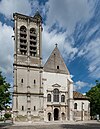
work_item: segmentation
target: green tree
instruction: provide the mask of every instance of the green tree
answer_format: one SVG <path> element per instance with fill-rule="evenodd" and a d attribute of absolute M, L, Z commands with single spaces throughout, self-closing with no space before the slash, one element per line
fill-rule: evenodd
<path fill-rule="evenodd" d="M 4 77 L 3 76 L 1 70 L 0 73 L 0 110 L 5 110 L 7 107 L 9 103 L 10 105 L 10 99 L 11 101 L 9 89 L 10 88 L 10 84 L 6 82 L 6 78 Z"/>
<path fill-rule="evenodd" d="M 100 83 L 97 79 L 96 81 L 96 86 L 92 87 L 86 94 L 90 99 L 90 115 L 93 116 L 97 115 L 98 113 L 100 116 Z"/>
<path fill-rule="evenodd" d="M 11 118 L 11 114 L 7 113 L 4 114 L 4 115 L 6 119 L 7 119 Z"/>

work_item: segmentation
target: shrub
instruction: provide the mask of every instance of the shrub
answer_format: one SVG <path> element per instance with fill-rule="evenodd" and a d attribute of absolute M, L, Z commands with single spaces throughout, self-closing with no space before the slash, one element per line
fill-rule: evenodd
<path fill-rule="evenodd" d="M 11 117 L 11 114 L 7 113 L 5 113 L 4 116 L 7 120 L 8 119 Z"/>

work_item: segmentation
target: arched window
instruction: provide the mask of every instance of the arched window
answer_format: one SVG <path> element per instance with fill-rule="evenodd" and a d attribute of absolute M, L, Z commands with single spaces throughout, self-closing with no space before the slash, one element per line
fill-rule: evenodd
<path fill-rule="evenodd" d="M 25 26 L 21 26 L 20 28 L 20 32 L 26 33 L 26 27 Z"/>
<path fill-rule="evenodd" d="M 34 80 L 34 86 L 36 84 L 36 80 Z"/>
<path fill-rule="evenodd" d="M 62 120 L 65 120 L 66 118 L 64 111 L 62 114 Z"/>
<path fill-rule="evenodd" d="M 77 103 L 74 104 L 74 109 L 77 109 Z"/>
<path fill-rule="evenodd" d="M 65 102 L 65 95 L 61 95 L 61 102 Z"/>
<path fill-rule="evenodd" d="M 50 102 L 51 102 L 51 94 L 48 94 L 47 97 L 47 101 Z"/>
<path fill-rule="evenodd" d="M 34 106 L 34 111 L 36 111 L 36 106 Z"/>
<path fill-rule="evenodd" d="M 30 34 L 36 34 L 36 29 L 35 28 L 31 28 L 30 30 Z"/>
<path fill-rule="evenodd" d="M 21 83 L 23 83 L 23 79 L 21 79 Z"/>
<path fill-rule="evenodd" d="M 27 31 L 26 33 L 27 30 L 25 26 L 21 26 L 20 29 L 20 53 L 25 55 L 27 52 L 27 37 L 26 39 L 27 35 Z"/>
<path fill-rule="evenodd" d="M 48 121 L 51 121 L 51 113 L 48 113 Z"/>
<path fill-rule="evenodd" d="M 22 106 L 22 111 L 24 111 L 24 106 Z"/>
<path fill-rule="evenodd" d="M 59 90 L 58 89 L 54 89 L 53 94 L 53 101 L 55 102 L 59 102 Z"/>

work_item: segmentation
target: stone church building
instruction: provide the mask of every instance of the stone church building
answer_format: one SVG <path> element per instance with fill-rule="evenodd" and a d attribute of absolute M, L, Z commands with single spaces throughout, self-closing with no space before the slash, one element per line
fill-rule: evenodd
<path fill-rule="evenodd" d="M 43 31 L 42 24 L 42 18 L 38 11 L 37 13 L 32 17 L 17 13 L 14 13 L 13 18 L 14 16 L 14 62 L 13 66 L 14 78 L 14 84 L 13 89 L 14 87 L 13 96 L 13 120 L 16 121 L 33 121 L 31 122 L 38 121 L 63 121 L 84 120 L 88 120 L 90 116 L 89 102 L 87 97 L 75 91 L 73 91 L 73 82 L 70 76 L 70 74 L 62 57 L 57 46 L 57 44 L 55 47 L 50 56 L 44 65 L 43 67 L 42 62 L 42 29 Z"/>

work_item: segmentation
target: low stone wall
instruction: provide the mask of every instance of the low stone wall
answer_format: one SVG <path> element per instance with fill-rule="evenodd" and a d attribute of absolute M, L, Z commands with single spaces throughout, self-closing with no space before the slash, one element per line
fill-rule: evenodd
<path fill-rule="evenodd" d="M 90 117 L 90 113 L 87 111 L 75 111 L 74 114 L 74 120 L 76 121 L 81 120 L 79 121 L 85 120 L 89 120 L 90 119 L 89 115 Z"/>
<path fill-rule="evenodd" d="M 32 115 L 27 117 L 27 115 L 23 116 L 24 115 L 18 115 L 15 119 L 14 121 L 19 122 L 25 122 L 32 121 L 33 122 L 44 121 L 44 118 L 40 116 L 34 116 Z"/>

